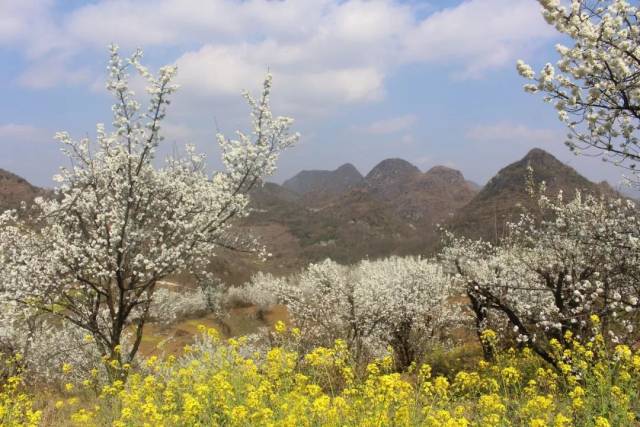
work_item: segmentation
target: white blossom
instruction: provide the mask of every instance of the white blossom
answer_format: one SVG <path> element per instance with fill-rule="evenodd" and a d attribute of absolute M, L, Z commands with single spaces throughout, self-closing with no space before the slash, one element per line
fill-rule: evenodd
<path fill-rule="evenodd" d="M 637 280 L 640 264 L 640 254 L 635 247 L 628 244 L 628 235 L 640 236 L 640 225 L 635 206 L 627 201 L 598 198 L 577 193 L 572 202 L 564 202 L 561 196 L 554 200 L 543 194 L 539 195 L 539 206 L 543 216 L 542 220 L 525 213 L 517 223 L 509 224 L 509 234 L 499 246 L 447 235 L 449 243 L 441 257 L 461 274 L 458 280 L 465 286 L 480 329 L 489 326 L 506 332 L 507 326 L 520 336 L 528 336 L 529 345 L 542 356 L 551 362 L 545 342 L 553 337 L 563 342 L 566 331 L 571 331 L 574 335 L 589 336 L 591 332 L 588 320 L 593 313 L 602 318 L 602 326 L 620 341 L 632 343 L 638 338 L 627 326 L 640 320 L 640 308 L 637 303 L 640 290 Z"/>
<path fill-rule="evenodd" d="M 559 111 L 559 119 L 569 126 L 570 133 L 567 142 L 568 147 L 577 154 L 593 151 L 597 154 L 606 153 L 604 159 L 631 170 L 636 177 L 636 166 L 640 156 L 640 143 L 637 133 L 640 122 L 640 40 L 639 9 L 627 0 L 572 0 L 570 8 L 561 1 L 539 0 L 543 15 L 547 22 L 572 41 L 572 46 L 556 45 L 560 58 L 556 65 L 548 64 L 537 74 L 523 60 L 516 63 L 517 71 L 526 79 L 532 81 L 524 86 L 527 93 L 545 92 L 545 101 L 552 103 Z"/>
<path fill-rule="evenodd" d="M 277 301 L 286 305 L 295 324 L 300 327 L 309 346 L 322 345 L 331 345 L 336 338 L 344 339 L 358 359 L 377 354 L 388 346 L 392 348 L 399 368 L 406 368 L 411 362 L 420 358 L 429 344 L 443 341 L 464 318 L 461 305 L 451 301 L 457 294 L 450 276 L 435 262 L 418 258 L 391 257 L 387 259 L 372 261 L 365 260 L 351 267 L 343 266 L 329 260 L 310 265 L 299 274 L 286 278 L 258 275 L 245 287 L 248 295 L 256 295 L 258 300 L 265 301 L 265 295 L 274 295 Z"/>
<path fill-rule="evenodd" d="M 6 317 L 5 304 L 17 304 L 34 316 L 44 311 L 90 333 L 100 354 L 125 363 L 134 359 L 142 336 L 142 330 L 152 308 L 158 283 L 170 275 L 206 271 L 210 261 L 220 247 L 246 246 L 257 247 L 253 241 L 246 242 L 233 235 L 233 221 L 248 214 L 248 191 L 264 177 L 273 173 L 278 155 L 297 141 L 298 135 L 288 133 L 293 119 L 273 116 L 270 110 L 271 76 L 267 76 L 259 99 L 244 93 L 251 110 L 253 129 L 232 139 L 218 135 L 225 171 L 208 175 L 202 153 L 187 145 L 185 156 L 168 158 L 162 167 L 156 167 L 155 153 L 162 140 L 161 127 L 171 95 L 178 87 L 171 82 L 177 71 L 173 66 L 161 67 L 156 77 L 140 64 L 142 52 L 138 51 L 128 60 L 120 56 L 117 47 L 112 45 L 107 88 L 115 98 L 111 132 L 99 123 L 95 142 L 85 138 L 75 141 L 66 131 L 56 134 L 71 165 L 60 172 L 55 197 L 37 200 L 28 221 L 11 211 L 0 216 L 0 273 L 5 279 L 0 287 L 0 317 Z M 128 84 L 130 67 L 134 69 L 147 81 L 149 100 L 146 108 L 136 100 Z M 115 350 L 122 346 L 125 331 L 133 331 L 132 344 L 126 355 Z"/>

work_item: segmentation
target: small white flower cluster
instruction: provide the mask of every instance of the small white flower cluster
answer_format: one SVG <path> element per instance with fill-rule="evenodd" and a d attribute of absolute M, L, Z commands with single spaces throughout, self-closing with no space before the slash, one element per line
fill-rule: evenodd
<path fill-rule="evenodd" d="M 281 279 L 259 273 L 246 287 L 247 299 L 255 298 L 259 304 L 271 304 L 276 301 L 286 305 L 295 324 L 303 330 L 303 339 L 310 345 L 331 345 L 336 338 L 344 339 L 352 350 L 356 358 L 366 357 L 384 350 L 390 346 L 393 350 L 399 367 L 406 368 L 412 362 L 420 358 L 429 344 L 443 341 L 447 336 L 463 319 L 462 304 L 454 302 L 453 298 L 460 294 L 451 285 L 451 279 L 438 264 L 430 260 L 410 257 L 393 257 L 374 261 L 365 260 L 353 266 L 343 266 L 329 260 L 309 265 L 302 273 Z"/>
<path fill-rule="evenodd" d="M 524 61 L 518 61 L 517 70 L 525 78 L 532 81 L 525 85 L 525 90 L 532 93 L 541 92 L 546 94 L 545 101 L 554 104 L 560 118 L 571 130 L 567 144 L 576 153 L 590 149 L 607 153 L 608 160 L 634 171 L 640 156 L 640 141 L 636 133 L 640 122 L 640 9 L 626 0 L 571 0 L 570 6 L 559 0 L 539 0 L 543 8 L 544 19 L 573 41 L 573 46 L 556 45 L 560 58 L 555 66 L 548 62 L 537 75 Z"/>
<path fill-rule="evenodd" d="M 245 285 L 240 287 L 236 286 L 229 287 L 224 295 L 224 304 L 228 307 L 233 307 L 255 305 L 259 311 L 263 312 L 269 309 L 278 303 L 277 293 L 272 290 L 276 289 L 280 289 L 283 279 L 274 276 L 268 273 L 258 272 L 252 276 L 250 286 Z"/>
<path fill-rule="evenodd" d="M 637 278 L 640 273 L 640 254 L 637 241 L 640 236 L 640 223 L 634 203 L 624 200 L 608 200 L 591 196 L 584 197 L 579 193 L 568 203 L 564 201 L 561 193 L 554 200 L 542 194 L 538 197 L 542 220 L 526 213 L 519 222 L 510 224 L 509 234 L 500 246 L 459 238 L 449 234 L 449 245 L 443 253 L 443 259 L 457 271 L 460 284 L 466 287 L 469 298 L 478 305 L 475 310 L 479 326 L 501 329 L 521 342 L 525 342 L 544 357 L 548 357 L 546 345 L 549 339 L 555 338 L 562 342 L 567 331 L 584 338 L 591 338 L 593 330 L 589 318 L 595 313 L 602 321 L 603 328 L 617 341 L 634 342 L 640 336 L 634 326 L 640 321 L 640 287 Z"/>
<path fill-rule="evenodd" d="M 150 321 L 153 321 L 161 325 L 168 325 L 176 321 L 184 318 L 202 316 L 210 311 L 210 306 L 207 296 L 203 290 L 199 288 L 192 290 L 185 289 L 180 291 L 160 288 L 155 291 L 153 302 L 149 310 L 148 316 Z"/>

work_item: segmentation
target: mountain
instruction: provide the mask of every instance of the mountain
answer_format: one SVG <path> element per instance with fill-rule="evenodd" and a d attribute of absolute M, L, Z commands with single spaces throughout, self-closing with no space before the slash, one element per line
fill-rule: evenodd
<path fill-rule="evenodd" d="M 363 178 L 359 171 L 351 163 L 347 163 L 332 171 L 322 170 L 304 170 L 283 183 L 283 187 L 289 190 L 302 195 L 309 193 L 321 193 L 325 195 L 336 195 L 344 192 L 360 184 Z"/>
<path fill-rule="evenodd" d="M 378 242 L 382 240 L 387 242 L 389 236 L 410 236 L 413 229 L 398 217 L 393 206 L 372 196 L 363 185 L 351 188 L 341 193 L 331 195 L 320 190 L 302 196 L 276 184 L 270 183 L 252 192 L 252 213 L 244 222 L 247 232 L 262 236 L 280 267 L 285 267 L 292 262 L 298 266 L 311 261 L 318 261 L 328 257 L 346 262 L 355 261 L 365 256 L 380 256 L 381 252 Z M 271 244 L 275 235 L 281 244 Z M 264 236 L 265 231 L 270 237 Z"/>
<path fill-rule="evenodd" d="M 281 185 L 267 182 L 254 188 L 250 194 L 252 211 L 249 217 L 238 219 L 233 230 L 243 237 L 256 236 L 272 255 L 267 261 L 260 261 L 256 255 L 222 249 L 213 258 L 214 269 L 226 283 L 237 284 L 248 280 L 254 272 L 261 270 L 280 275 L 293 272 L 310 262 L 316 262 L 329 257 L 339 262 L 350 263 L 366 258 L 413 254 L 432 255 L 441 241 L 436 225 L 441 224 L 455 232 L 474 238 L 497 240 L 505 233 L 505 221 L 516 219 L 523 207 L 534 208 L 535 203 L 526 192 L 527 167 L 533 167 L 535 182 L 545 181 L 551 195 L 561 189 L 569 196 L 576 190 L 612 196 L 620 196 L 606 183 L 593 183 L 543 150 L 533 149 L 522 159 L 503 168 L 482 188 L 467 180 L 460 171 L 444 166 L 436 166 L 425 172 L 403 159 L 387 159 L 380 162 L 364 177 L 349 163 L 333 171 L 303 171 Z M 16 207 L 22 200 L 30 201 L 45 191 L 8 172 L 0 170 L 0 207 Z"/>
<path fill-rule="evenodd" d="M 531 210 L 535 208 L 537 202 L 528 195 L 526 185 L 529 167 L 533 168 L 533 177 L 536 184 L 544 180 L 549 194 L 556 194 L 561 190 L 570 197 L 578 190 L 588 193 L 616 197 L 621 196 L 605 182 L 599 183 L 593 183 L 569 166 L 563 163 L 547 152 L 535 147 L 520 160 L 505 167 L 498 172 L 467 205 L 460 209 L 448 224 L 450 229 L 473 238 L 482 238 L 494 241 L 499 240 L 506 232 L 505 222 L 516 220 L 524 208 Z"/>
<path fill-rule="evenodd" d="M 437 239 L 435 225 L 450 218 L 457 209 L 469 202 L 477 192 L 459 171 L 439 166 L 424 173 L 411 163 L 401 159 L 387 159 L 380 162 L 363 179 L 350 164 L 333 171 L 308 171 L 300 173 L 281 186 L 271 183 L 255 189 L 252 195 L 253 213 L 243 222 L 244 232 L 261 236 L 274 256 L 261 268 L 277 273 L 298 268 L 303 265 L 330 257 L 338 262 L 349 263 L 368 257 L 373 258 L 397 254 L 401 255 L 427 253 L 432 249 Z M 335 178 L 341 176 L 351 176 L 347 180 Z M 348 184 L 335 186 L 335 182 Z"/>
<path fill-rule="evenodd" d="M 366 176 L 365 181 L 366 188 L 373 196 L 393 205 L 396 212 L 401 218 L 414 224 L 420 224 L 429 228 L 451 216 L 458 209 L 470 201 L 477 192 L 473 185 L 465 180 L 461 172 L 444 166 L 436 166 L 423 173 L 415 166 L 405 160 L 397 159 L 389 159 L 381 162 Z"/>
<path fill-rule="evenodd" d="M 421 173 L 417 167 L 405 160 L 393 158 L 395 159 L 387 159 L 382 161 L 378 164 L 366 175 L 365 179 L 366 185 L 371 193 L 381 198 L 389 200 L 394 198 L 401 194 L 411 182 L 415 180 Z"/>
<path fill-rule="evenodd" d="M 32 185 L 28 181 L 21 177 L 5 170 L 0 169 L 0 211 L 7 209 L 12 209 L 19 208 L 22 202 L 31 203 L 36 197 L 45 195 L 48 191 Z"/>

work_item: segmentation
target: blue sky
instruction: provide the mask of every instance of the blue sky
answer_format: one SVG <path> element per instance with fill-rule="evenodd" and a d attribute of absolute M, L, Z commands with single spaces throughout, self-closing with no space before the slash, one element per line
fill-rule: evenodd
<path fill-rule="evenodd" d="M 482 184 L 506 164 L 520 158 L 532 147 L 544 148 L 592 179 L 620 183 L 621 171 L 596 159 L 572 156 L 562 143 L 566 132 L 550 106 L 522 90 L 523 81 L 515 72 L 515 61 L 521 58 L 538 68 L 557 59 L 553 46 L 561 39 L 542 19 L 536 0 L 359 1 L 355 0 L 98 0 L 92 1 L 0 0 L 0 168 L 11 170 L 39 185 L 52 186 L 50 178 L 64 161 L 52 136 L 56 131 L 66 130 L 76 137 L 93 136 L 96 122 L 110 123 L 110 99 L 103 86 L 108 44 L 115 41 L 126 54 L 141 46 L 145 52 L 145 63 L 154 68 L 170 62 L 177 64 L 180 87 L 165 123 L 166 151 L 190 142 L 209 154 L 212 166 L 217 168 L 216 124 L 227 134 L 247 125 L 247 111 L 239 94 L 242 89 L 256 90 L 268 68 L 274 75 L 273 112 L 294 117 L 302 137 L 299 145 L 283 155 L 275 181 L 280 181 L 303 169 L 331 169 L 350 161 L 363 173 L 388 156 L 405 158 L 424 170 L 441 163 L 461 170 L 466 177 Z"/>

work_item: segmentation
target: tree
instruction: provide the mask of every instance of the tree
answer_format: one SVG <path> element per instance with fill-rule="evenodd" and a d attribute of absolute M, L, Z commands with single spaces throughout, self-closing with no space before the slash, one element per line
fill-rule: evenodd
<path fill-rule="evenodd" d="M 636 327 L 640 318 L 640 299 L 638 246 L 640 231 L 635 205 L 631 201 L 617 200 L 610 201 L 592 196 L 583 197 L 579 192 L 569 203 L 564 201 L 561 192 L 555 200 L 540 194 L 539 203 L 543 216 L 542 220 L 525 213 L 520 221 L 509 225 L 509 234 L 501 246 L 496 247 L 486 243 L 453 238 L 444 253 L 444 259 L 455 266 L 461 281 L 465 285 L 477 319 L 478 333 L 488 327 L 501 329 L 504 335 L 513 335 L 520 344 L 528 346 L 550 363 L 556 363 L 548 345 L 552 338 L 566 346 L 567 333 L 585 340 L 593 337 L 589 317 L 597 315 L 612 341 L 632 343 L 639 337 Z"/>
<path fill-rule="evenodd" d="M 535 82 L 525 85 L 525 90 L 532 93 L 541 92 L 546 94 L 545 101 L 554 104 L 561 121 L 567 124 L 570 130 L 569 138 L 566 144 L 575 154 L 584 151 L 599 155 L 605 154 L 604 159 L 635 172 L 640 156 L 640 143 L 637 132 L 640 122 L 640 12 L 626 0 L 572 0 L 569 7 L 563 6 L 559 0 L 539 0 L 544 18 L 560 32 L 572 39 L 573 46 L 569 47 L 560 44 L 556 46 L 560 59 L 555 67 L 548 62 L 537 75 L 524 61 L 518 61 L 517 68 L 522 76 Z"/>
<path fill-rule="evenodd" d="M 268 301 L 265 295 L 273 295 L 276 300 L 286 305 L 293 320 L 304 332 L 303 338 L 310 347 L 320 345 L 331 346 L 336 339 L 344 339 L 357 361 L 361 361 L 382 351 L 389 346 L 393 349 L 397 369 L 403 370 L 423 356 L 429 345 L 442 339 L 462 318 L 461 307 L 450 300 L 457 295 L 451 279 L 438 264 L 428 260 L 410 257 L 392 257 L 374 261 L 365 260 L 353 266 L 342 266 L 330 260 L 310 265 L 298 275 L 288 278 L 276 278 L 260 274 L 255 276 L 246 289 L 250 295 L 255 295 L 258 301 Z"/>
<path fill-rule="evenodd" d="M 110 360 L 109 377 L 119 376 L 117 366 L 131 362 L 137 353 L 158 282 L 169 275 L 184 272 L 202 273 L 220 247 L 234 247 L 239 240 L 231 232 L 232 221 L 248 214 L 248 192 L 261 178 L 274 172 L 278 154 L 297 141 L 298 135 L 288 133 L 293 119 L 272 116 L 269 106 L 271 77 L 267 76 L 260 99 L 244 94 L 251 108 L 253 131 L 249 134 L 238 132 L 234 140 L 217 135 L 226 171 L 207 175 L 203 154 L 196 153 L 194 147 L 187 145 L 185 157 L 169 157 L 163 167 L 155 167 L 156 151 L 162 140 L 160 125 L 176 87 L 172 82 L 177 68 L 165 65 L 155 77 L 139 62 L 143 54 L 139 51 L 126 60 L 121 57 L 116 46 L 112 46 L 107 87 L 117 100 L 113 108 L 113 131 L 109 132 L 99 123 L 95 144 L 86 139 L 75 141 L 66 133 L 56 134 L 72 166 L 55 177 L 59 184 L 54 198 L 37 200 L 28 224 L 12 211 L 0 216 L 0 272 L 4 280 L 0 290 L 0 301 L 5 304 L 17 305 L 33 314 L 45 312 L 86 331 L 92 336 L 99 353 Z M 145 112 L 130 89 L 128 72 L 132 66 L 148 83 L 149 105 Z M 133 338 L 126 349 L 124 339 L 130 331 Z"/>
<path fill-rule="evenodd" d="M 444 272 L 441 265 L 431 260 L 409 257 L 391 257 L 386 259 L 374 261 L 363 260 L 358 266 L 359 280 L 361 291 L 372 305 L 380 307 L 381 311 L 379 325 L 376 329 L 374 338 L 393 349 L 396 367 L 401 370 L 408 368 L 412 362 L 418 362 L 424 357 L 431 344 L 444 342 L 453 335 L 455 328 L 461 326 L 465 316 L 461 305 L 455 299 L 459 296 L 460 290 L 450 276 Z"/>

